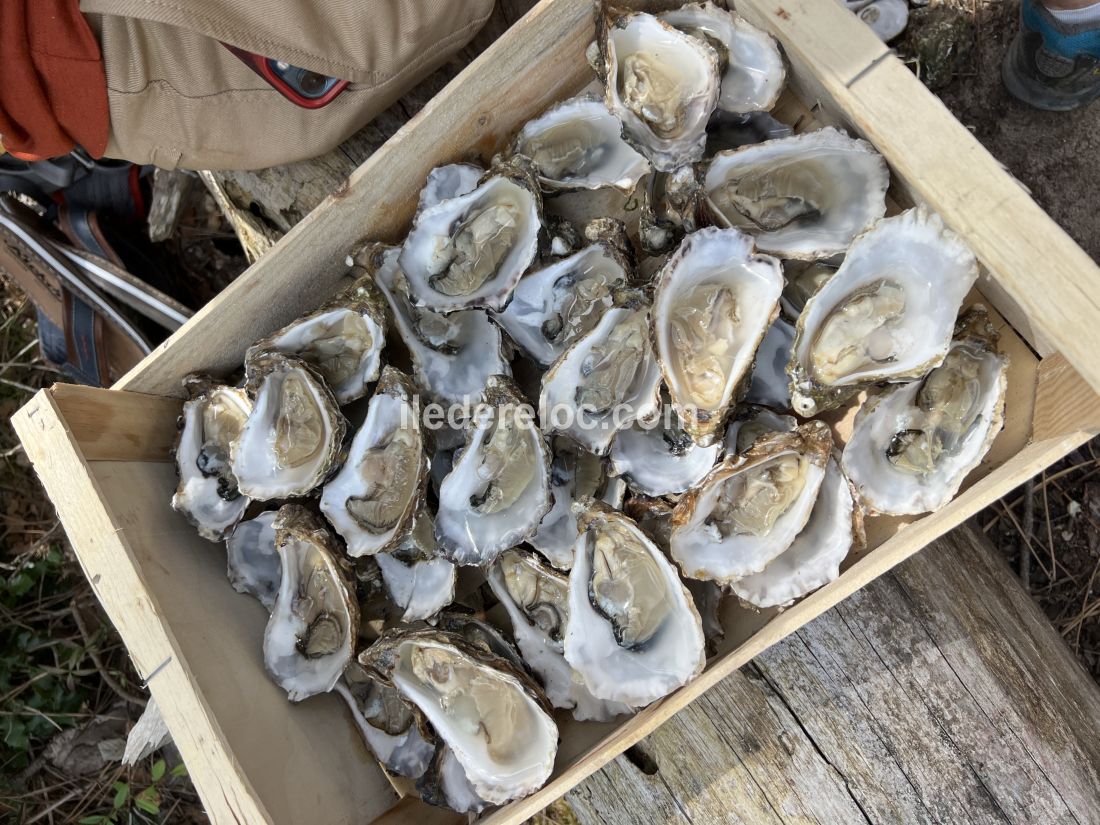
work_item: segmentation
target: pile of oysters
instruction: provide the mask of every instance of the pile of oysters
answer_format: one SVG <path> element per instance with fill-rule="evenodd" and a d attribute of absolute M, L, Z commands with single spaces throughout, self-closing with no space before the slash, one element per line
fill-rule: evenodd
<path fill-rule="evenodd" d="M 829 127 L 797 135 L 769 114 L 785 84 L 784 62 L 774 40 L 729 11 L 707 2 L 656 15 L 597 8 L 596 41 L 588 54 L 599 82 L 527 123 L 487 170 L 462 162 L 429 173 L 411 229 L 401 247 L 371 245 L 355 254 L 346 291 L 249 348 L 239 386 L 192 376 L 176 452 L 180 481 L 172 503 L 210 541 L 226 541 L 231 583 L 271 612 L 262 644 L 267 671 L 293 702 L 335 690 L 380 763 L 430 802 L 471 813 L 527 795 L 545 783 L 554 769 L 560 719 L 607 720 L 653 703 L 698 676 L 720 627 L 716 605 L 729 595 L 754 608 L 783 607 L 833 580 L 861 536 L 864 515 L 915 515 L 943 507 L 982 458 L 1002 425 L 1007 363 L 982 306 L 959 312 L 978 275 L 974 256 L 937 216 L 919 208 L 885 218 L 889 172 L 872 145 Z M 832 427 L 859 402 L 843 446 Z"/>

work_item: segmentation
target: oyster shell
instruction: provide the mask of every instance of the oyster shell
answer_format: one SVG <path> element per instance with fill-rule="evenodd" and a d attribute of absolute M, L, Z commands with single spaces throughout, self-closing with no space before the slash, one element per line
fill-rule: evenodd
<path fill-rule="evenodd" d="M 849 483 L 831 457 L 826 466 L 822 484 L 808 521 L 788 549 L 767 564 L 763 571 L 746 576 L 730 584 L 733 593 L 745 601 L 759 608 L 787 605 L 837 578 L 840 572 L 840 565 L 859 536 L 856 526 L 858 518 Z"/>
<path fill-rule="evenodd" d="M 422 776 L 428 769 L 437 748 L 431 737 L 425 733 L 426 728 L 423 718 L 416 709 L 405 701 L 397 690 L 374 679 L 357 661 L 352 660 L 334 689 L 347 703 L 367 745 L 386 770 L 399 776 L 414 778 Z"/>
<path fill-rule="evenodd" d="M 717 461 L 723 444 L 719 439 L 708 446 L 699 446 L 680 425 L 679 419 L 671 408 L 666 406 L 662 418 L 652 426 L 636 425 L 617 434 L 609 455 L 612 471 L 615 475 L 624 477 L 631 489 L 648 496 L 662 496 L 682 493 L 702 479 Z"/>
<path fill-rule="evenodd" d="M 410 294 L 417 306 L 443 312 L 480 307 L 501 310 L 507 303 L 516 284 L 535 258 L 541 229 L 541 200 L 533 175 L 512 177 L 502 174 L 492 174 L 472 192 L 442 201 L 418 213 L 399 256 L 399 264 L 407 279 Z"/>
<path fill-rule="evenodd" d="M 341 559 L 336 540 L 320 520 L 301 505 L 287 504 L 278 511 L 274 524 L 282 574 L 279 588 L 265 632 L 263 647 L 265 666 L 272 679 L 287 692 L 289 700 L 295 702 L 332 689 L 352 657 L 359 627 L 359 611 L 353 582 Z"/>
<path fill-rule="evenodd" d="M 650 341 L 649 324 L 649 308 L 640 297 L 619 295 L 619 305 L 606 310 L 599 322 L 588 334 L 574 341 L 544 375 L 539 407 L 539 418 L 544 431 L 564 433 L 596 455 L 606 455 L 616 432 L 637 421 L 651 421 L 659 412 L 660 373 Z"/>
<path fill-rule="evenodd" d="M 754 254 L 752 238 L 737 230 L 709 228 L 688 235 L 657 276 L 652 313 L 655 350 L 672 402 L 685 430 L 703 446 L 716 440 L 739 383 L 748 375 L 757 348 L 778 312 L 778 303 L 783 285 L 781 265 L 775 258 Z"/>
<path fill-rule="evenodd" d="M 605 721 L 634 710 L 628 705 L 601 700 L 592 695 L 563 656 L 563 640 L 568 617 L 569 578 L 544 564 L 536 555 L 519 549 L 511 549 L 504 552 L 489 571 L 488 583 L 508 614 L 519 651 L 543 684 L 548 699 L 554 707 L 570 709 L 577 720 Z"/>
<path fill-rule="evenodd" d="M 795 334 L 795 327 L 781 317 L 777 317 L 768 329 L 757 350 L 745 402 L 785 410 L 791 407 L 789 379 L 785 368 L 790 360 Z"/>
<path fill-rule="evenodd" d="M 510 374 L 510 366 L 504 356 L 500 329 L 490 321 L 488 315 L 480 310 L 466 310 L 444 315 L 414 306 L 408 294 L 407 281 L 398 264 L 399 249 L 378 245 L 360 255 L 360 264 L 369 270 L 389 303 L 396 330 L 409 352 L 417 384 L 435 399 L 448 404 L 472 405 L 481 399 L 488 377 L 495 374 Z"/>
<path fill-rule="evenodd" d="M 410 379 L 393 367 L 386 367 L 368 406 L 366 419 L 355 435 L 344 464 L 334 477 L 325 484 L 320 501 L 321 510 L 346 542 L 348 554 L 354 557 L 378 553 L 393 548 L 412 527 L 413 520 L 423 501 L 429 467 L 421 424 L 419 399 Z"/>
<path fill-rule="evenodd" d="M 725 451 L 729 455 L 746 452 L 759 439 L 770 434 L 794 431 L 799 422 L 792 416 L 780 414 L 769 408 L 752 405 L 747 405 L 738 411 L 728 425 L 724 442 Z"/>
<path fill-rule="evenodd" d="M 662 255 L 682 240 L 685 234 L 693 232 L 699 228 L 705 195 L 700 178 L 695 166 L 685 165 L 671 172 L 655 172 L 651 174 L 644 190 L 639 221 L 639 239 L 644 250 L 651 255 Z"/>
<path fill-rule="evenodd" d="M 335 398 L 314 369 L 301 360 L 277 353 L 263 353 L 246 364 L 247 387 L 253 402 L 253 408 L 232 449 L 232 470 L 243 493 L 255 499 L 264 501 L 305 495 L 321 484 L 341 463 L 346 424 Z"/>
<path fill-rule="evenodd" d="M 533 533 L 551 505 L 549 487 L 549 453 L 529 407 L 509 380 L 501 376 L 490 377 L 485 403 L 475 410 L 467 435 L 466 445 L 440 487 L 436 535 L 445 556 L 460 565 L 488 564 L 503 550 L 525 539 Z"/>
<path fill-rule="evenodd" d="M 916 514 L 940 509 L 956 495 L 967 475 L 980 463 L 1003 425 L 1008 359 L 995 351 L 996 335 L 989 324 L 983 307 L 959 320 L 963 333 L 952 345 L 942 363 L 921 380 L 893 387 L 868 400 L 857 413 L 852 434 L 843 454 L 843 469 L 855 486 L 863 505 L 871 512 L 898 515 Z"/>
<path fill-rule="evenodd" d="M 605 98 L 608 110 L 623 123 L 623 138 L 647 157 L 657 170 L 668 171 L 703 158 L 706 124 L 717 105 L 720 88 L 718 57 L 713 47 L 706 42 L 686 34 L 648 13 L 606 13 L 597 8 L 598 74 L 605 87 Z"/>
<path fill-rule="evenodd" d="M 569 616 L 564 639 L 564 656 L 595 697 L 639 707 L 658 700 L 697 676 L 705 665 L 704 640 L 700 618 L 691 598 L 676 572 L 656 545 L 627 516 L 594 502 L 577 517 L 580 531 L 569 581 Z"/>
<path fill-rule="evenodd" d="M 605 310 L 613 304 L 613 291 L 626 285 L 629 275 L 629 266 L 615 248 L 608 244 L 597 242 L 528 274 L 521 279 L 507 308 L 493 316 L 521 349 L 541 365 L 547 366 L 557 359 L 571 342 L 592 330 Z"/>
<path fill-rule="evenodd" d="M 170 504 L 198 529 L 199 536 L 211 541 L 220 541 L 230 532 L 242 517 L 251 499 L 241 492 L 230 462 L 231 450 L 253 406 L 243 390 L 214 384 L 212 380 L 198 376 L 188 376 L 184 383 L 191 396 L 183 405 L 174 453 L 179 482 Z"/>
<path fill-rule="evenodd" d="M 786 76 L 785 66 L 774 38 L 753 26 L 735 13 L 721 8 L 712 2 L 686 4 L 680 8 L 661 13 L 660 18 L 678 29 L 701 39 L 713 47 L 718 55 L 722 78 L 718 107 L 729 112 L 743 114 L 770 110 L 775 104 L 783 88 Z"/>
<path fill-rule="evenodd" d="M 477 796 L 495 805 L 529 794 L 546 782 L 552 770 L 557 750 L 558 731 L 540 691 L 528 677 L 504 660 L 464 641 L 460 636 L 434 630 L 389 631 L 359 656 L 359 662 L 417 706 L 453 753 Z"/>
<path fill-rule="evenodd" d="M 436 749 L 435 756 L 425 773 L 417 780 L 416 789 L 422 800 L 429 804 L 450 809 L 458 813 L 477 814 L 489 807 L 490 803 L 478 796 L 464 769 L 452 750 L 441 742 Z"/>
<path fill-rule="evenodd" d="M 621 123 L 610 113 L 602 101 L 592 96 L 582 95 L 551 107 L 543 114 L 525 124 L 514 142 L 513 151 L 531 159 L 538 171 L 540 186 L 549 191 L 613 187 L 629 193 L 649 170 L 649 162 L 621 138 Z"/>
<path fill-rule="evenodd" d="M 282 577 L 279 556 L 276 550 L 276 537 L 274 523 L 277 513 L 273 510 L 261 513 L 252 519 L 238 523 L 230 536 L 226 539 L 227 555 L 227 575 L 235 591 L 253 596 L 271 612 Z"/>
<path fill-rule="evenodd" d="M 882 381 L 901 382 L 920 377 L 942 361 L 948 349 L 959 308 L 978 277 L 975 256 L 959 237 L 945 228 L 940 218 L 921 206 L 880 222 L 854 242 L 839 270 L 809 300 L 798 320 L 789 369 L 792 403 L 796 412 L 804 417 L 838 406 L 864 387 Z"/>
<path fill-rule="evenodd" d="M 697 486 L 683 496 L 674 509 L 670 553 L 688 578 L 709 579 L 725 585 L 764 569 L 768 563 L 789 548 L 808 520 L 825 474 L 825 465 L 833 448 L 831 434 L 825 423 L 813 420 L 789 433 L 779 433 L 760 439 L 743 455 L 725 459 Z"/>
<path fill-rule="evenodd" d="M 385 302 L 371 278 L 364 276 L 319 309 L 305 315 L 249 348 L 245 361 L 253 361 L 264 352 L 277 352 L 297 357 L 315 368 L 340 404 L 346 404 L 365 395 L 369 384 L 378 379 L 387 326 Z"/>
<path fill-rule="evenodd" d="M 434 168 L 428 173 L 425 184 L 419 195 L 418 212 L 444 201 L 467 194 L 475 190 L 485 173 L 484 169 L 473 164 L 463 163 L 453 163 Z"/>
<path fill-rule="evenodd" d="M 785 258 L 812 260 L 843 252 L 857 235 L 885 214 L 885 196 L 890 176 L 885 162 L 869 143 L 851 138 L 830 127 L 792 137 L 773 140 L 717 154 L 710 162 L 704 183 L 708 205 L 717 224 L 740 228 L 755 237 L 758 249 Z"/>
<path fill-rule="evenodd" d="M 434 536 L 434 524 L 428 512 L 422 512 L 417 517 L 412 531 L 391 551 L 375 556 L 390 598 L 401 610 L 400 621 L 408 623 L 420 620 L 429 620 L 455 599 L 456 571 L 453 563 L 439 555 Z"/>
<path fill-rule="evenodd" d="M 527 541 L 556 568 L 566 571 L 572 567 L 574 546 L 578 535 L 576 516 L 572 509 L 575 502 L 588 498 L 596 498 L 615 508 L 622 507 L 626 484 L 619 478 L 610 478 L 601 459 L 578 445 L 567 436 L 554 436 L 551 441 L 551 473 L 550 478 L 553 506 L 543 518 L 537 530 Z"/>

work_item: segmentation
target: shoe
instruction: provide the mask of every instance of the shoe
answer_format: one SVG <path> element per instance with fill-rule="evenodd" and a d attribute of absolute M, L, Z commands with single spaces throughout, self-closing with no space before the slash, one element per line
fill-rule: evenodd
<path fill-rule="evenodd" d="M 1004 85 L 1014 97 L 1036 108 L 1053 111 L 1069 111 L 1084 105 L 1100 96 L 1100 22 L 1081 24 L 1067 24 L 1058 20 L 1036 0 L 1021 0 L 1021 24 L 1004 60 L 1002 74 Z"/>

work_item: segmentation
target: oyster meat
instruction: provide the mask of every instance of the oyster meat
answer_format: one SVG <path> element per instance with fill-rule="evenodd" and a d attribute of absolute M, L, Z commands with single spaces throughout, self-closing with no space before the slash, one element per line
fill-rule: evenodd
<path fill-rule="evenodd" d="M 538 171 L 540 186 L 549 191 L 613 187 L 629 193 L 649 170 L 649 162 L 622 139 L 620 123 L 598 98 L 582 95 L 551 107 L 542 115 L 528 122 L 520 131 L 513 145 L 513 151 L 531 159 Z"/>
<path fill-rule="evenodd" d="M 752 238 L 735 229 L 707 228 L 687 236 L 657 277 L 652 314 L 657 357 L 674 407 L 686 431 L 703 446 L 716 441 L 737 388 L 750 372 L 755 352 L 777 313 L 784 280 L 779 260 L 754 253 Z"/>
<path fill-rule="evenodd" d="M 596 697 L 637 707 L 656 701 L 697 676 L 705 665 L 704 640 L 700 618 L 688 591 L 663 553 L 635 523 L 621 513 L 594 502 L 577 516 L 580 531 L 569 581 L 569 615 L 564 641 L 564 656 Z"/>
<path fill-rule="evenodd" d="M 722 78 L 718 106 L 722 110 L 734 113 L 745 114 L 770 110 L 779 98 L 786 78 L 786 69 L 774 38 L 753 26 L 738 15 L 709 2 L 689 3 L 679 8 L 662 13 L 659 17 L 678 29 L 701 39 L 713 47 L 718 55 Z"/>
<path fill-rule="evenodd" d="M 880 222 L 854 242 L 838 271 L 809 300 L 799 318 L 788 371 L 793 409 L 805 417 L 838 406 L 866 386 L 883 381 L 902 382 L 921 377 L 942 361 L 948 349 L 959 308 L 977 279 L 977 260 L 962 240 L 944 227 L 941 219 L 921 206 Z"/>
<path fill-rule="evenodd" d="M 276 548 L 276 539 L 274 523 L 277 513 L 273 510 L 261 513 L 252 519 L 240 522 L 226 540 L 227 554 L 227 575 L 235 591 L 254 596 L 271 612 L 281 580 L 281 565 Z"/>
<path fill-rule="evenodd" d="M 355 435 L 342 468 L 324 487 L 320 502 L 320 509 L 346 542 L 348 555 L 355 556 L 374 554 L 393 548 L 412 527 L 413 520 L 423 501 L 429 467 L 421 424 L 419 400 L 410 379 L 392 367 L 387 366 L 369 403 L 366 419 Z"/>
<path fill-rule="evenodd" d="M 264 353 L 246 364 L 247 387 L 253 400 L 253 407 L 232 449 L 232 469 L 241 491 L 252 498 L 262 501 L 306 495 L 323 482 L 341 463 L 346 423 L 335 398 L 319 375 L 303 361 L 276 353 Z"/>
<path fill-rule="evenodd" d="M 445 556 L 460 565 L 489 564 L 500 552 L 531 536 L 551 506 L 549 480 L 549 452 L 529 407 L 511 382 L 502 376 L 490 377 L 485 402 L 475 410 L 467 435 L 466 445 L 440 486 L 436 535 Z"/>
<path fill-rule="evenodd" d="M 674 510 L 670 544 L 671 555 L 688 578 L 709 579 L 725 585 L 764 569 L 768 563 L 789 548 L 808 521 L 819 491 L 833 444 L 829 428 L 821 421 L 811 421 L 789 433 L 779 433 L 760 439 L 745 454 L 725 459 L 697 486 L 681 497 Z"/>
<path fill-rule="evenodd" d="M 706 137 L 706 125 L 717 105 L 721 81 L 717 52 L 709 43 L 686 34 L 648 13 L 605 14 L 597 10 L 598 73 L 605 86 L 607 109 L 622 122 L 624 138 L 648 159 L 658 171 L 669 171 L 702 158 Z"/>
<path fill-rule="evenodd" d="M 558 731 L 544 698 L 534 683 L 506 660 L 465 642 L 460 636 L 427 628 L 413 631 L 389 631 L 358 657 L 361 664 L 396 689 L 422 712 L 438 735 L 453 752 L 477 796 L 495 805 L 529 794 L 544 783 L 552 771 L 557 749 Z"/>
<path fill-rule="evenodd" d="M 230 532 L 242 517 L 251 499 L 241 492 L 231 465 L 231 451 L 252 408 L 251 402 L 243 390 L 213 384 L 212 380 L 196 376 L 188 376 L 184 383 L 192 397 L 183 406 L 174 453 L 179 482 L 171 501 L 172 507 L 181 513 L 197 528 L 199 535 L 211 541 L 220 541 Z"/>
<path fill-rule="evenodd" d="M 370 277 L 361 277 L 345 291 L 316 311 L 307 314 L 249 348 L 245 361 L 253 361 L 264 352 L 277 352 L 297 357 L 313 366 L 321 376 L 340 404 L 346 404 L 366 394 L 368 385 L 378 378 L 387 325 L 384 299 Z"/>
<path fill-rule="evenodd" d="M 773 140 L 717 154 L 710 162 L 704 182 L 707 200 L 715 221 L 723 225 L 739 228 L 754 236 L 758 249 L 785 258 L 812 260 L 843 252 L 857 235 L 886 213 L 885 197 L 890 178 L 885 161 L 868 142 L 851 138 L 831 127 L 791 137 Z"/>
<path fill-rule="evenodd" d="M 282 573 L 280 585 L 265 632 L 263 646 L 265 665 L 273 680 L 286 691 L 290 700 L 294 702 L 331 690 L 352 658 L 359 627 L 359 610 L 354 586 L 334 537 L 317 517 L 300 505 L 288 504 L 279 510 L 275 520 L 276 542 Z"/>
<path fill-rule="evenodd" d="M 981 462 L 1003 424 L 1008 358 L 995 350 L 996 337 L 983 308 L 976 308 L 959 320 L 963 335 L 955 340 L 942 363 L 921 380 L 889 388 L 866 402 L 857 413 L 852 435 L 843 453 L 843 469 L 852 481 L 863 504 L 871 512 L 898 515 L 916 514 L 940 509 L 956 495 L 966 476 Z"/>

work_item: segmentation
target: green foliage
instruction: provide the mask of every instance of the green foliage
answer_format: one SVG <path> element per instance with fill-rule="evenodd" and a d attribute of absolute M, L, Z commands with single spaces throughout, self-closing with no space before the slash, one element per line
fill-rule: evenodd
<path fill-rule="evenodd" d="M 109 812 L 86 816 L 79 820 L 80 825 L 119 825 L 133 823 L 156 823 L 160 821 L 162 800 L 168 785 L 187 776 L 186 768 L 181 763 L 168 772 L 164 759 L 158 759 L 150 766 L 148 786 L 135 791 L 129 782 L 118 781 L 113 784 L 112 789 L 111 808 Z"/>

